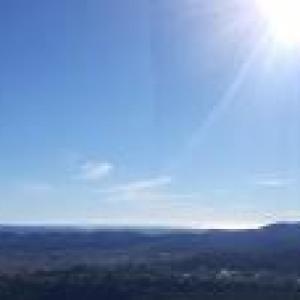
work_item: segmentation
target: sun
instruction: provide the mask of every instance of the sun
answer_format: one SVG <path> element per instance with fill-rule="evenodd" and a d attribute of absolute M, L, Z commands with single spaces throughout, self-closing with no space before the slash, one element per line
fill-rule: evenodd
<path fill-rule="evenodd" d="M 256 0 L 257 6 L 262 16 L 265 20 L 267 24 L 268 29 L 274 38 L 284 43 L 293 45 L 298 44 L 300 45 L 300 0 Z"/>

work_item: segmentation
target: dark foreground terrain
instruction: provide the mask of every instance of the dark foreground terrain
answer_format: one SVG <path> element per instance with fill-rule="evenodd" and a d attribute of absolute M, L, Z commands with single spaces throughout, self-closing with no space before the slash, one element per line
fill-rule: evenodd
<path fill-rule="evenodd" d="M 157 299 L 193 299 L 216 300 L 220 299 L 241 300 L 277 300 L 300 299 L 300 224 L 275 224 L 257 230 L 237 231 L 212 231 L 152 229 L 117 229 L 113 230 L 103 229 L 93 229 L 34 227 L 0 227 L 0 300 L 22 300 L 49 299 L 53 300 L 102 299 Z"/>
<path fill-rule="evenodd" d="M 129 267 L 125 269 L 105 270 L 95 270 L 80 268 L 76 268 L 68 271 L 42 272 L 29 275 L 21 275 L 10 277 L 2 277 L 0 285 L 0 300 L 36 300 L 40 299 L 51 300 L 78 300 L 98 299 L 109 300 L 133 299 L 140 300 L 152 299 L 161 300 L 165 299 L 180 300 L 194 299 L 215 300 L 232 300 L 236 299 L 243 300 L 285 300 L 300 299 L 300 291 L 299 287 L 291 282 L 281 283 L 266 283 L 239 281 L 235 281 L 216 279 L 202 279 L 195 276 L 180 276 L 180 274 L 166 274 L 145 268 L 131 268 Z"/>

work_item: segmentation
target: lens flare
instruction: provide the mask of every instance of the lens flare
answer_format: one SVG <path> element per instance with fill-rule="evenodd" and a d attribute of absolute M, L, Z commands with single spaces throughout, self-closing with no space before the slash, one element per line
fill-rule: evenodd
<path fill-rule="evenodd" d="M 287 44 L 300 44 L 300 0 L 256 0 L 257 6 L 259 10 L 266 22 L 273 37 L 278 40 Z"/>

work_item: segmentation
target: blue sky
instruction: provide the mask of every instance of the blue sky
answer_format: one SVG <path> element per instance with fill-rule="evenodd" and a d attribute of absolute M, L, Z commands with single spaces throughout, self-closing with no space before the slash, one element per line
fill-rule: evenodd
<path fill-rule="evenodd" d="M 266 34 L 263 21 L 254 6 L 254 0 L 237 1 L 167 0 L 158 1 L 116 0 L 65 0 L 39 1 L 5 0 L 0 2 L 0 150 L 0 223 L 136 224 L 211 227 L 247 227 L 268 222 L 300 219 L 300 120 L 300 57 L 298 47 L 285 47 Z"/>

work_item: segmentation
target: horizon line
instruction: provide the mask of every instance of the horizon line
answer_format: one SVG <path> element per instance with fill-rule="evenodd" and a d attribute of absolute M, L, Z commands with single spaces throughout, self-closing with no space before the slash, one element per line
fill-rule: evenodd
<path fill-rule="evenodd" d="M 250 226 L 229 226 L 205 225 L 199 226 L 176 224 L 154 224 L 120 223 L 99 223 L 77 222 L 8 222 L 0 223 L 0 227 L 31 227 L 36 228 L 41 227 L 58 228 L 63 227 L 67 228 L 90 229 L 123 229 L 138 230 L 143 229 L 180 230 L 230 230 L 236 230 L 234 231 L 243 230 L 251 230 L 260 229 L 269 226 L 279 224 L 289 225 L 290 224 L 296 224 L 300 222 L 300 221 L 276 221 L 267 223 L 253 224 Z"/>

